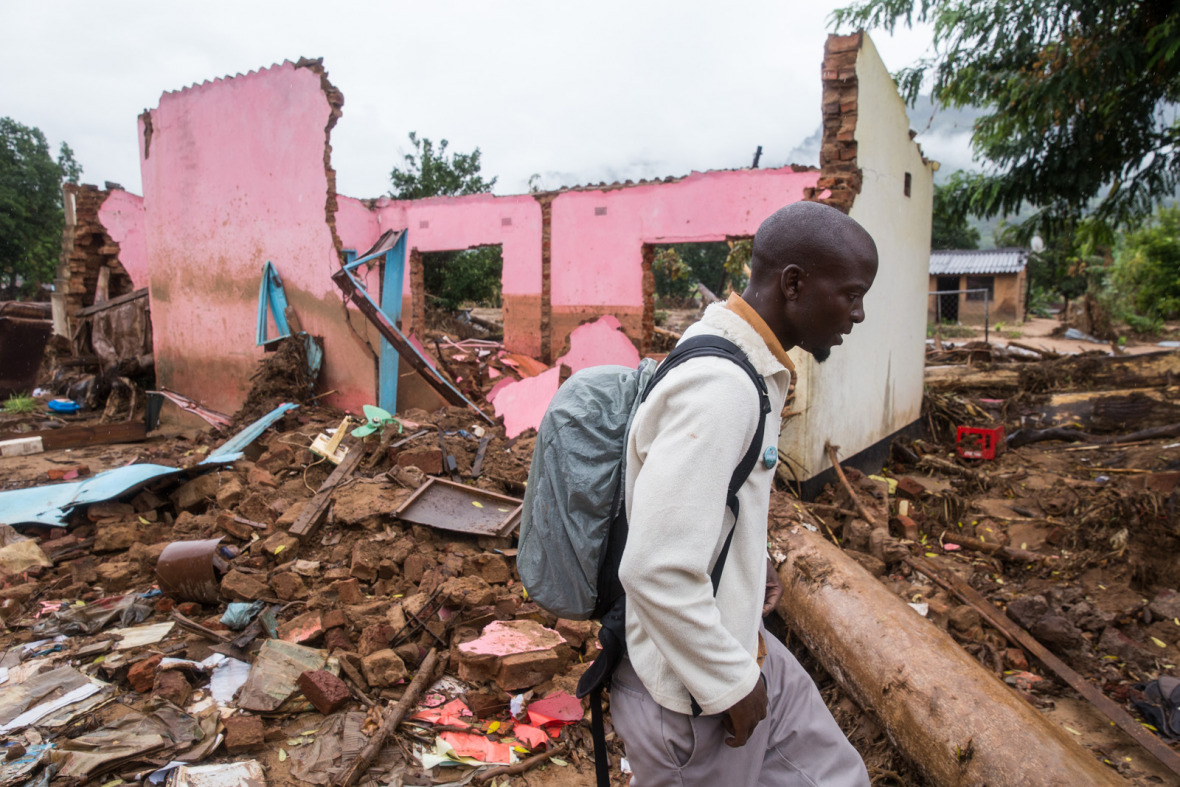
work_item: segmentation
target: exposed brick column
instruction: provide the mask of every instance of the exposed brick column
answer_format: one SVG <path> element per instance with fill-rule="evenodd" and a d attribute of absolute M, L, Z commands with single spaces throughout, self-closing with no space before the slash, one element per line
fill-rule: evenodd
<path fill-rule="evenodd" d="M 410 285 L 411 289 L 411 312 L 409 321 L 410 330 L 420 337 L 424 336 L 426 327 L 426 296 L 424 278 L 424 267 L 421 252 L 414 246 L 410 251 L 408 257 Z"/>
<path fill-rule="evenodd" d="M 71 319 L 78 310 L 92 305 L 100 270 L 104 267 L 111 269 L 107 295 L 113 298 L 133 291 L 132 281 L 119 261 L 119 244 L 108 235 L 98 216 L 101 206 L 111 193 L 91 185 L 65 184 L 64 191 L 74 196 L 75 212 L 75 223 L 65 228 L 63 239 L 63 272 L 68 282 L 65 298 L 66 312 Z"/>
<path fill-rule="evenodd" d="M 820 156 L 821 174 L 816 186 L 805 190 L 805 199 L 821 202 L 837 208 L 847 213 L 861 188 L 862 172 L 857 165 L 857 146 L 855 132 L 857 120 L 858 82 L 856 71 L 857 57 L 863 41 L 863 31 L 847 36 L 830 35 L 825 44 L 825 53 L 822 68 L 822 101 L 823 131 Z"/>
<path fill-rule="evenodd" d="M 643 308 L 639 349 L 641 357 L 647 354 L 651 349 L 654 332 L 655 292 L 655 282 L 652 264 L 654 259 L 654 245 L 645 243 L 642 248 L 641 262 L 642 270 L 641 276 L 643 300 Z"/>
<path fill-rule="evenodd" d="M 541 283 L 541 318 L 540 322 L 541 340 L 541 359 L 546 363 L 552 363 L 552 341 L 551 318 L 552 314 L 551 291 L 551 240 L 552 202 L 556 195 L 550 193 L 537 195 L 542 213 L 542 260 Z"/>

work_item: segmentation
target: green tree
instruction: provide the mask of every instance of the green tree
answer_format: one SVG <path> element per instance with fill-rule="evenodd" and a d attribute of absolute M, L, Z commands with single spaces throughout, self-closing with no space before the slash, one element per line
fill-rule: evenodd
<path fill-rule="evenodd" d="M 62 144 L 57 162 L 52 158 L 46 138 L 39 128 L 26 126 L 8 117 L 0 118 L 0 291 L 13 298 L 19 291 L 30 294 L 42 283 L 52 279 L 61 248 L 61 236 L 64 220 L 61 198 L 61 181 L 76 182 L 82 171 L 68 145 Z"/>
<path fill-rule="evenodd" d="M 470 153 L 447 153 L 448 140 L 442 138 L 436 150 L 435 145 L 429 138 L 417 136 L 416 132 L 409 132 L 409 138 L 416 152 L 404 155 L 404 168 L 393 167 L 390 177 L 392 187 L 389 196 L 395 199 L 416 199 L 438 196 L 456 196 L 490 192 L 497 181 L 496 176 L 486 181 L 481 175 L 481 154 L 478 146 Z"/>
<path fill-rule="evenodd" d="M 1153 219 L 1145 222 L 1139 228 L 1127 233 L 1116 254 L 1114 270 L 1114 281 L 1119 290 L 1128 297 L 1137 315 L 1150 319 L 1170 319 L 1180 316 L 1180 207 L 1162 207 Z"/>
<path fill-rule="evenodd" d="M 967 214 L 957 210 L 950 197 L 950 186 L 934 185 L 931 249 L 937 250 L 958 250 L 979 249 L 980 232 L 969 224 Z"/>
<path fill-rule="evenodd" d="M 985 217 L 1016 214 L 1025 202 L 1039 207 L 1041 223 L 1069 223 L 1093 208 L 1094 216 L 1108 224 L 1127 224 L 1150 212 L 1155 203 L 1174 194 L 1180 179 L 1180 128 L 1174 108 L 1180 97 L 1180 18 L 1173 0 L 864 0 L 834 12 L 836 26 L 894 29 L 897 24 L 933 23 L 935 53 L 896 74 L 903 93 L 911 103 L 926 79 L 932 78 L 934 99 L 950 107 L 979 106 L 986 112 L 975 124 L 972 141 L 976 155 L 986 162 L 986 171 L 965 176 L 952 195 L 962 211 Z"/>
<path fill-rule="evenodd" d="M 416 152 L 404 156 L 404 168 L 394 167 L 390 176 L 392 187 L 389 196 L 396 199 L 417 199 L 439 196 L 456 196 L 490 192 L 497 180 L 496 176 L 487 181 L 481 174 L 480 150 L 477 146 L 471 153 L 447 153 L 448 141 L 444 138 L 437 146 L 429 139 L 410 131 L 409 138 Z M 449 310 L 459 309 L 465 303 L 499 306 L 501 294 L 502 257 L 500 246 L 423 254 L 425 289 L 436 305 Z"/>

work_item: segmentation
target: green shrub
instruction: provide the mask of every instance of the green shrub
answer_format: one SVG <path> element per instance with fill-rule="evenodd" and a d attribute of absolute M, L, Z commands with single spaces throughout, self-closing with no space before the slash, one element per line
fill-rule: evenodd
<path fill-rule="evenodd" d="M 1132 318 L 1144 318 L 1154 325 L 1158 317 L 1162 328 L 1162 321 L 1180 316 L 1180 207 L 1160 207 L 1154 217 L 1135 230 L 1126 234 L 1116 256 L 1113 279 L 1116 287 L 1128 300 L 1135 313 L 1123 316 L 1132 328 L 1139 331 Z"/>

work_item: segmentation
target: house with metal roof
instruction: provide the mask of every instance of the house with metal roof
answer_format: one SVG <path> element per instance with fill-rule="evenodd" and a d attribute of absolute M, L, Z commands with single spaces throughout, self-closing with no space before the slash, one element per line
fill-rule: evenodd
<path fill-rule="evenodd" d="M 955 323 L 981 323 L 987 317 L 990 322 L 1022 322 L 1026 315 L 1028 250 L 1020 247 L 986 250 L 939 250 L 930 252 L 928 320 Z"/>

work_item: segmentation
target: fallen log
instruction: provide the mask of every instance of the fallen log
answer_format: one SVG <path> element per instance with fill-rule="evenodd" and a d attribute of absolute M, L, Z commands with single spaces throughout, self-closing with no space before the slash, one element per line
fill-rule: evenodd
<path fill-rule="evenodd" d="M 799 525 L 776 530 L 772 535 L 772 552 L 785 590 L 777 608 L 790 627 L 855 701 L 872 713 L 897 748 L 935 785 L 1120 785 L 1126 783 L 967 654 L 944 632 L 923 618 L 836 547 Z"/>

